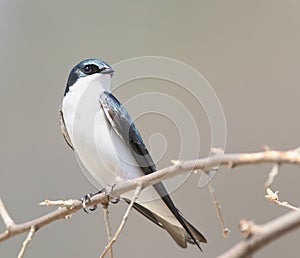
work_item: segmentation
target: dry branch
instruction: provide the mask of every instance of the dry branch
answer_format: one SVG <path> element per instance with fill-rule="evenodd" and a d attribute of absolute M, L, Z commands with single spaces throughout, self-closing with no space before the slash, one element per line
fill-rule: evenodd
<path fill-rule="evenodd" d="M 106 227 L 108 243 L 111 241 L 111 229 L 109 216 L 108 205 L 109 207 L 108 203 L 103 205 L 103 211 L 104 219 Z M 110 258 L 113 258 L 113 250 L 111 245 L 109 250 Z"/>
<path fill-rule="evenodd" d="M 23 258 L 26 250 L 34 235 L 36 230 L 34 229 L 36 228 L 32 227 L 29 232 L 26 238 L 23 243 L 22 247 L 18 255 L 18 258 Z"/>
<path fill-rule="evenodd" d="M 175 176 L 193 171 L 206 171 L 219 166 L 227 166 L 231 168 L 242 165 L 267 163 L 280 164 L 289 163 L 296 164 L 300 164 L 300 150 L 298 149 L 287 151 L 278 151 L 268 150 L 261 152 L 254 153 L 230 154 L 223 155 L 219 152 L 215 155 L 211 157 L 196 160 L 175 162 L 176 164 L 160 170 L 154 173 L 135 179 L 122 182 L 114 186 L 113 189 L 107 189 L 111 197 L 115 198 L 125 193 L 135 189 L 141 184 L 145 187 Z M 57 220 L 70 217 L 70 215 L 81 209 L 83 204 L 78 200 L 71 200 L 67 206 L 58 209 L 48 214 L 36 219 L 20 224 L 15 224 L 9 215 L 1 201 L 0 202 L 0 214 L 4 221 L 7 229 L 4 233 L 0 234 L 0 242 L 19 234 L 30 231 L 31 227 L 37 230 L 42 227 Z M 92 206 L 100 203 L 104 201 L 106 197 L 105 193 L 101 193 L 92 197 L 87 206 Z"/>
<path fill-rule="evenodd" d="M 248 221 L 244 221 L 244 224 L 240 226 L 245 229 L 247 227 L 247 233 L 248 237 L 237 244 L 225 253 L 219 256 L 218 258 L 243 258 L 250 257 L 255 252 L 268 244 L 272 241 L 282 236 L 287 233 L 297 229 L 300 225 L 300 212 L 292 211 L 288 213 L 265 224 L 261 225 L 256 225 Z"/>
<path fill-rule="evenodd" d="M 108 251 L 110 249 L 117 239 L 121 232 L 124 227 L 129 215 L 129 211 L 130 212 L 142 189 L 142 184 L 138 185 L 136 189 L 133 197 L 124 215 L 121 223 L 119 227 L 113 237 L 109 242 L 100 256 L 100 258 L 104 258 L 104 257 Z"/>

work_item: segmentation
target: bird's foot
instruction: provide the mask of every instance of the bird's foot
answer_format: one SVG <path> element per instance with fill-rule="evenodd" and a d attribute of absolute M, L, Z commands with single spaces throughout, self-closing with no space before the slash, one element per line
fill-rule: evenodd
<path fill-rule="evenodd" d="M 107 192 L 106 190 L 106 194 L 108 197 L 108 199 L 111 203 L 116 204 L 120 201 L 120 197 L 112 198 L 110 198 L 111 192 L 112 192 L 114 187 L 115 187 L 116 184 L 113 184 Z"/>
<path fill-rule="evenodd" d="M 110 203 L 116 204 L 120 201 L 120 197 L 119 197 L 112 199 L 111 199 L 110 195 L 115 185 L 114 183 L 109 189 L 105 188 L 95 193 L 96 194 L 91 193 L 84 196 L 81 200 L 83 208 L 83 210 L 87 213 L 89 213 L 89 211 L 95 211 L 97 208 L 97 204 L 96 204 L 91 207 L 87 207 L 87 203 L 90 202 L 92 197 L 96 195 L 101 193 L 105 193 L 106 197 L 107 197 L 102 203 L 103 206 L 108 206 L 110 200 L 112 202 Z"/>
<path fill-rule="evenodd" d="M 113 199 L 112 198 L 111 203 L 115 204 L 119 203 L 120 199 L 120 197 L 118 197 Z"/>
<path fill-rule="evenodd" d="M 82 204 L 83 210 L 87 213 L 89 213 L 89 211 L 95 211 L 97 208 L 97 204 L 96 204 L 91 207 L 87 207 L 87 203 L 91 201 L 92 196 L 96 195 L 91 193 L 86 195 L 82 198 L 81 198 L 80 202 L 81 200 Z"/>

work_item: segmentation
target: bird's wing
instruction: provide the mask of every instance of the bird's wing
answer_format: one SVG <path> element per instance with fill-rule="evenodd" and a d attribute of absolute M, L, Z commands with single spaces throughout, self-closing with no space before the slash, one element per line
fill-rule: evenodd
<path fill-rule="evenodd" d="M 63 135 L 65 140 L 71 149 L 74 150 L 74 148 L 69 135 L 66 128 L 64 119 L 62 109 L 60 106 L 59 111 L 59 119 L 60 123 L 61 131 Z"/>
<path fill-rule="evenodd" d="M 103 109 L 107 119 L 114 130 L 130 149 L 139 166 L 146 175 L 156 171 L 156 167 L 145 145 L 139 132 L 127 111 L 111 93 L 104 91 L 100 96 L 100 103 Z M 136 209 L 152 221 L 166 229 L 180 246 L 186 247 L 186 241 L 197 245 L 201 249 L 198 242 L 207 242 L 204 236 L 189 223 L 186 221 L 175 206 L 166 189 L 163 183 L 159 182 L 153 186 L 164 202 L 178 221 L 182 226 L 188 235 L 183 244 L 182 236 L 175 235 L 179 232 L 174 232 L 174 228 L 166 221 L 144 207 L 140 205 L 135 205 Z"/>

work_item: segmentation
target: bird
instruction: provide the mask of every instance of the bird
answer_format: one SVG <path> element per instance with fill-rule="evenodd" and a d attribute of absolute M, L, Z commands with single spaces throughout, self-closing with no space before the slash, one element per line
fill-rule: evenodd
<path fill-rule="evenodd" d="M 103 187 L 111 186 L 119 182 L 156 172 L 157 168 L 150 155 L 140 133 L 125 108 L 111 92 L 110 88 L 114 71 L 108 63 L 99 59 L 86 59 L 79 63 L 70 71 L 59 112 L 60 116 L 61 131 L 67 143 L 75 153 L 81 164 L 87 172 L 89 178 L 93 178 Z M 132 207 L 160 227 L 166 230 L 180 247 L 187 248 L 187 243 L 195 245 L 202 251 L 200 243 L 207 243 L 206 238 L 191 223 L 187 221 L 172 200 L 163 183 L 159 182 L 143 190 Z M 129 204 L 133 196 L 132 192 L 124 194 L 119 197 Z"/>

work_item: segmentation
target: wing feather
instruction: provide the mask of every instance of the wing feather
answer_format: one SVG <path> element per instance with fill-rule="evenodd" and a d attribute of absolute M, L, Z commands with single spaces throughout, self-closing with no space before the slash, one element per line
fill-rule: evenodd
<path fill-rule="evenodd" d="M 71 149 L 74 151 L 74 148 L 69 135 L 66 128 L 64 119 L 62 109 L 60 106 L 59 111 L 59 119 L 60 123 L 61 131 L 63 135 L 65 140 Z"/>
<path fill-rule="evenodd" d="M 142 171 L 147 175 L 156 171 L 156 167 L 145 145 L 139 132 L 127 111 L 111 93 L 104 91 L 100 96 L 100 103 L 103 109 L 107 119 L 117 134 L 130 149 Z M 173 214 L 188 234 L 189 236 L 184 243 L 179 238 L 178 233 L 170 226 L 168 222 L 158 217 L 150 211 L 143 207 L 142 208 L 135 204 L 135 208 L 155 223 L 160 226 L 162 225 L 172 236 L 179 245 L 186 248 L 186 241 L 195 244 L 200 248 L 199 242 L 207 242 L 204 236 L 189 223 L 183 217 L 175 206 L 162 182 L 152 185 Z"/>

